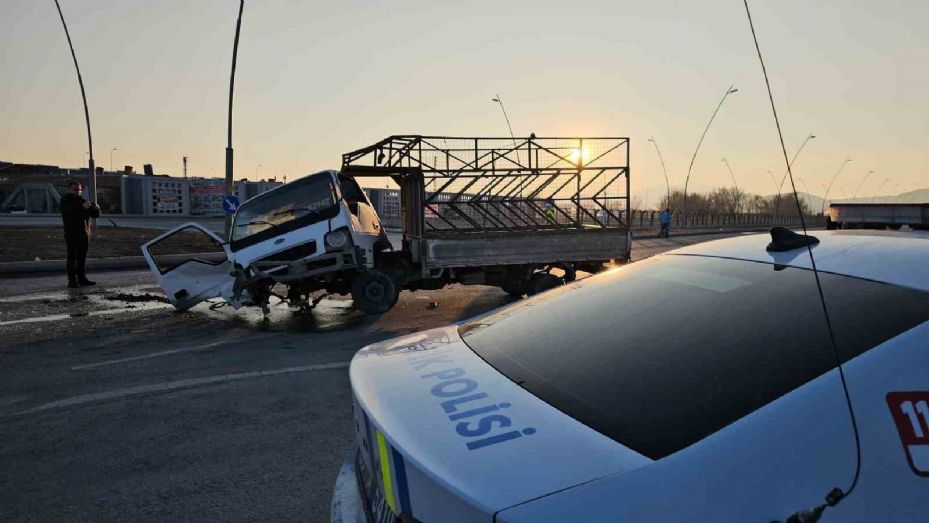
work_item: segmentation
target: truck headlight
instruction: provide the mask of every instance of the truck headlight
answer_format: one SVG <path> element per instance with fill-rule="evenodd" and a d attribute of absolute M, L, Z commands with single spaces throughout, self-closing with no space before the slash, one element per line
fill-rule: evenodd
<path fill-rule="evenodd" d="M 327 247 L 337 249 L 341 248 L 347 244 L 349 239 L 349 235 L 345 229 L 337 229 L 326 234 L 324 239 Z"/>

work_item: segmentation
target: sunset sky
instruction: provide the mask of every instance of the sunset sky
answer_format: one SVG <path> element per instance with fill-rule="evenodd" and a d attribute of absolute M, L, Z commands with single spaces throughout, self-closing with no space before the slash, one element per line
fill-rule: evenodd
<path fill-rule="evenodd" d="M 767 195 L 775 190 L 767 171 L 784 172 L 776 132 L 741 0 L 649 1 L 333 1 L 246 0 L 236 81 L 234 138 L 236 178 L 296 177 L 339 165 L 341 154 L 394 134 L 442 134 L 458 136 L 506 136 L 509 131 L 493 95 L 502 96 L 517 136 L 629 136 L 632 140 L 632 183 L 636 193 L 660 191 L 665 184 L 657 156 L 647 138 L 653 135 L 664 153 L 672 186 L 682 186 L 690 156 L 714 107 L 730 83 L 740 90 L 727 99 L 709 132 L 694 167 L 691 184 L 699 190 L 732 183 L 720 158 L 727 157 L 742 188 Z M 846 157 L 852 159 L 834 189 L 851 195 L 868 170 L 874 170 L 860 194 L 897 193 L 929 186 L 929 3 L 924 0 L 755 0 L 751 5 L 791 155 L 811 131 L 817 135 L 797 160 L 796 173 L 818 195 Z M 229 70 L 237 0 L 61 0 L 88 92 L 97 164 L 109 168 L 112 147 L 115 167 L 153 163 L 157 172 L 181 175 L 181 156 L 188 156 L 190 176 L 223 176 Z M 0 0 L 0 160 L 72 167 L 83 163 L 87 148 L 80 94 L 61 24 L 53 0 Z"/>

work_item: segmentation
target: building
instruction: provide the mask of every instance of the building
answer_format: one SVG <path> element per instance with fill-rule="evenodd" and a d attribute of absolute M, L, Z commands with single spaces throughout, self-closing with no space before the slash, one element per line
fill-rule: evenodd
<path fill-rule="evenodd" d="M 150 165 L 146 165 L 146 174 L 136 174 L 130 165 L 121 172 L 109 172 L 97 167 L 97 200 L 104 214 L 173 215 L 223 216 L 222 202 L 225 192 L 225 179 L 175 177 L 163 174 L 155 174 Z M 68 193 L 71 180 L 79 180 L 85 187 L 85 197 L 90 178 L 88 168 L 70 169 L 47 165 L 34 165 L 0 162 L 0 212 L 54 214 L 59 212 L 58 203 L 62 194 Z M 242 201 L 280 185 L 277 181 L 252 182 L 245 180 L 235 182 L 235 192 Z"/>

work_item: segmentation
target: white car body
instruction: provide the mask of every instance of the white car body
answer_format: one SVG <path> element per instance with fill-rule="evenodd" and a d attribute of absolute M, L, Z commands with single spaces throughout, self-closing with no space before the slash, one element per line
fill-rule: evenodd
<path fill-rule="evenodd" d="M 506 347 L 475 352 L 462 339 L 458 324 L 365 347 L 353 359 L 350 374 L 355 401 L 356 447 L 349 453 L 336 484 L 331 521 L 366 521 L 365 509 L 379 521 L 453 522 L 586 522 L 785 521 L 789 515 L 821 504 L 832 488 L 847 489 L 856 472 L 858 450 L 839 372 L 835 366 L 783 394 L 672 449 L 639 451 L 650 436 L 641 434 L 636 445 L 625 445 L 553 406 L 490 364 L 488 354 L 506 354 Z M 813 248 L 833 319 L 841 328 L 850 318 L 867 331 L 881 330 L 877 321 L 843 304 L 843 296 L 829 293 L 847 281 L 854 289 L 846 301 L 902 295 L 908 299 L 899 312 L 884 309 L 888 317 L 907 316 L 905 327 L 874 346 L 869 345 L 842 364 L 860 436 L 860 480 L 849 496 L 823 513 L 822 522 L 929 521 L 929 320 L 929 259 L 929 237 L 919 234 L 815 232 L 821 243 Z M 645 264 L 677 263 L 658 275 L 663 284 L 687 279 L 673 267 L 688 263 L 730 263 L 777 283 L 787 278 L 809 283 L 811 312 L 819 302 L 806 247 L 785 252 L 767 252 L 768 235 L 750 235 L 691 246 L 621 268 L 611 276 L 596 276 L 490 313 L 467 324 L 476 331 L 519 316 L 530 317 L 549 300 L 569 303 L 575 288 L 597 289 L 605 281 L 624 281 L 621 272 Z M 724 296 L 738 285 L 736 275 L 721 275 L 684 283 Z M 679 395 L 660 399 L 673 411 L 672 403 L 709 405 L 709 413 L 726 401 L 740 402 L 745 399 Z M 581 345 L 544 349 L 561 352 L 566 373 L 585 357 Z M 795 305 L 785 302 L 766 322 L 789 316 Z M 688 427 L 653 411 L 654 419 L 686 432 Z M 744 378 L 746 383 L 778 381 L 763 373 Z M 670 333 L 685 319 L 668 317 L 665 326 Z M 584 323 L 565 308 L 561 321 Z M 779 353 L 774 353 L 771 375 L 777 375 Z M 849 343 L 845 333 L 837 331 L 840 348 Z M 697 363 L 703 346 L 693 347 Z M 695 374 L 717 371 L 692 367 Z M 720 339 L 740 333 L 718 332 Z M 613 364 L 625 365 L 619 354 Z M 789 323 L 782 326 L 789 338 Z"/>

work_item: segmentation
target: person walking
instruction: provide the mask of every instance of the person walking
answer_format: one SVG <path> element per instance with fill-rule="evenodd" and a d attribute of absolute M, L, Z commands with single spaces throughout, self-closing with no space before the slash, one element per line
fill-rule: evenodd
<path fill-rule="evenodd" d="M 73 288 L 96 285 L 94 281 L 87 280 L 85 270 L 86 257 L 88 250 L 91 231 L 90 218 L 100 217 L 100 210 L 96 203 L 87 202 L 81 194 L 82 188 L 81 181 L 73 180 L 70 184 L 70 192 L 62 197 L 60 201 L 60 207 L 67 250 L 67 265 L 68 287 Z"/>
<path fill-rule="evenodd" d="M 658 237 L 669 238 L 669 232 L 672 218 L 671 213 L 669 208 L 667 208 L 660 213 L 660 226 L 661 228 Z"/>

